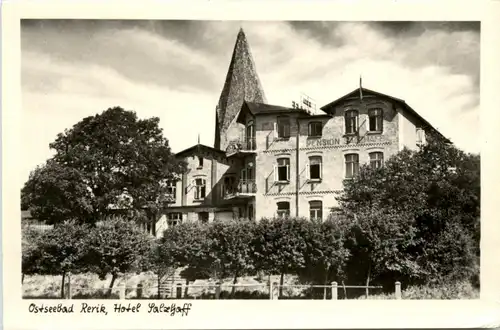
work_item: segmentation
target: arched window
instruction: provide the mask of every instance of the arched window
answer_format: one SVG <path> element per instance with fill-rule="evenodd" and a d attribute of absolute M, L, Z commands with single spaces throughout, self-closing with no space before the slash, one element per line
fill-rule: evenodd
<path fill-rule="evenodd" d="M 288 202 L 278 202 L 277 205 L 277 213 L 278 217 L 283 218 L 288 217 L 290 214 L 290 203 Z"/>
<path fill-rule="evenodd" d="M 309 163 L 307 166 L 308 168 L 306 169 L 309 181 L 310 180 L 321 180 L 322 178 L 322 157 L 320 156 L 313 156 L 309 157 Z"/>
<path fill-rule="evenodd" d="M 206 180 L 204 179 L 199 178 L 195 180 L 195 194 L 194 199 L 201 199 L 205 198 L 206 192 Z"/>
<path fill-rule="evenodd" d="M 345 112 L 345 133 L 348 134 L 356 134 L 358 129 L 358 111 L 354 110 L 349 110 Z"/>
<path fill-rule="evenodd" d="M 383 158 L 383 153 L 381 152 L 373 152 L 369 154 L 370 160 L 370 167 L 373 169 L 377 169 L 382 167 L 384 159 Z"/>
<path fill-rule="evenodd" d="M 357 154 L 346 154 L 345 157 L 345 165 L 346 173 L 345 177 L 348 178 L 352 178 L 358 175 L 359 167 L 359 155 Z"/>
<path fill-rule="evenodd" d="M 370 109 L 368 113 L 369 117 L 369 131 L 372 132 L 382 132 L 383 130 L 383 113 L 382 109 Z"/>
<path fill-rule="evenodd" d="M 198 168 L 203 168 L 203 157 L 199 156 L 198 157 Z"/>
<path fill-rule="evenodd" d="M 322 201 L 311 201 L 309 202 L 310 214 L 310 219 L 313 220 L 322 220 L 322 216 L 323 210 L 322 205 Z"/>

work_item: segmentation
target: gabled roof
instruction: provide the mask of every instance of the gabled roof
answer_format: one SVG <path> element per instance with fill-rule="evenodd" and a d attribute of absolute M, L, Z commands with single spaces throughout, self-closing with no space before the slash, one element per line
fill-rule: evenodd
<path fill-rule="evenodd" d="M 240 123 L 244 123 L 246 113 L 250 113 L 252 116 L 270 114 L 283 114 L 298 113 L 302 117 L 322 117 L 326 116 L 331 117 L 327 114 L 313 114 L 303 109 L 297 108 L 292 108 L 262 103 L 245 101 L 237 117 L 236 121 Z"/>
<path fill-rule="evenodd" d="M 387 99 L 396 103 L 400 104 L 403 108 L 403 110 L 409 113 L 414 116 L 424 124 L 428 128 L 432 129 L 442 137 L 449 141 L 447 138 L 446 138 L 424 118 L 420 115 L 403 100 L 392 96 L 371 90 L 365 88 L 361 88 L 361 91 L 364 96 L 369 95 L 377 96 L 381 98 Z M 335 107 L 347 99 L 355 96 L 359 97 L 360 93 L 360 88 L 357 88 L 351 92 L 332 102 L 320 108 L 322 110 L 328 113 L 334 114 Z"/>
<path fill-rule="evenodd" d="M 196 155 L 202 152 L 208 153 L 217 156 L 225 157 L 227 155 L 224 151 L 208 146 L 201 144 L 197 144 L 193 146 L 183 150 L 175 154 L 176 157 L 185 157 L 191 155 Z"/>

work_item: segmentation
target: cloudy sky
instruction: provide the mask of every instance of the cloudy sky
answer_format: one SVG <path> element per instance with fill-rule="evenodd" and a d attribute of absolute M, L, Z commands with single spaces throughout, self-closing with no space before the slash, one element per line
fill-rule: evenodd
<path fill-rule="evenodd" d="M 479 152 L 479 59 L 480 23 L 398 22 L 382 23 L 342 22 L 133 21 L 87 20 L 23 20 L 21 28 L 22 58 L 22 115 L 24 130 L 22 145 L 24 154 L 23 175 L 27 179 L 30 171 L 52 155 L 48 147 L 57 134 L 87 116 L 93 115 L 114 106 L 136 111 L 140 117 L 158 116 L 174 153 L 196 144 L 199 133 L 203 144 L 213 145 L 215 109 L 225 78 L 237 33 L 241 26 L 245 30 L 268 103 L 289 106 L 304 93 L 313 98 L 320 107 L 357 88 L 362 74 L 364 87 L 403 99 L 458 146 L 466 151 Z"/>

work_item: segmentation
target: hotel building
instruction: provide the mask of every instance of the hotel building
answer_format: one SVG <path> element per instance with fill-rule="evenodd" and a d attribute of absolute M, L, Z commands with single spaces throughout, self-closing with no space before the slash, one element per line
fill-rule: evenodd
<path fill-rule="evenodd" d="M 361 164 L 369 164 L 374 167 L 382 166 L 384 160 L 406 147 L 412 149 L 425 142 L 425 135 L 437 131 L 403 100 L 360 87 L 316 110 L 312 110 L 307 97 L 290 107 L 267 104 L 245 34 L 241 29 L 238 34 L 226 79 L 216 110 L 215 142 L 214 147 L 198 144 L 176 154 L 188 164 L 188 169 L 178 182 L 172 182 L 170 189 L 172 202 L 155 226 L 159 234 L 167 227 L 183 221 L 199 221 L 208 222 L 217 219 L 247 218 L 254 219 L 287 215 L 304 217 L 325 218 L 332 208 L 339 206 L 336 197 L 341 190 L 345 179 L 356 175 Z"/>

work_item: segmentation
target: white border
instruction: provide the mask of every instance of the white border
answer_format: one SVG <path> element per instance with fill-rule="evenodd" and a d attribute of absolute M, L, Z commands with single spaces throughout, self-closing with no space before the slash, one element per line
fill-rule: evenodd
<path fill-rule="evenodd" d="M 500 204 L 500 196 L 497 192 L 499 179 L 496 153 L 500 148 L 498 133 L 500 126 L 500 38 L 499 33 L 500 1 L 457 1 L 411 2 L 365 1 L 328 3 L 324 2 L 224 2 L 210 1 L 185 4 L 181 2 L 149 3 L 145 1 L 130 3 L 76 3 L 72 2 L 4 3 L 2 13 L 2 126 L 3 264 L 4 328 L 96 329 L 147 328 L 153 329 L 166 328 L 320 328 L 382 327 L 387 328 L 460 327 L 491 327 L 500 325 L 499 295 L 500 291 L 500 263 L 496 241 L 500 236 L 498 216 L 495 206 Z M 211 301 L 190 301 L 193 305 L 188 317 L 172 317 L 165 315 L 132 314 L 118 315 L 111 313 L 106 316 L 97 314 L 45 315 L 27 313 L 30 301 L 22 301 L 20 274 L 20 202 L 19 193 L 21 184 L 16 163 L 22 161 L 22 151 L 17 146 L 21 134 L 30 134 L 19 130 L 19 117 L 21 100 L 20 85 L 20 18 L 73 18 L 166 19 L 171 18 L 233 20 L 339 20 L 343 21 L 384 20 L 481 20 L 481 69 L 482 181 L 481 300 L 471 301 Z M 91 301 L 95 303 L 105 303 L 110 310 L 114 301 Z M 80 302 L 73 301 L 76 309 Z"/>

